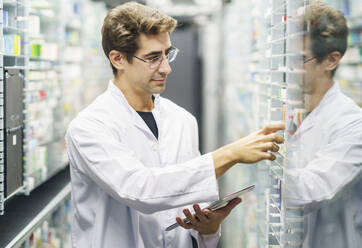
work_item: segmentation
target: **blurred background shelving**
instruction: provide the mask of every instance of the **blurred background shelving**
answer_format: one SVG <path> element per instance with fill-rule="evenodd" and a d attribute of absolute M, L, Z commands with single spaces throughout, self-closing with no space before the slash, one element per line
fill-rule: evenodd
<path fill-rule="evenodd" d="M 57 223 L 69 217 L 69 201 L 70 191 L 68 165 L 64 137 L 67 126 L 79 111 L 107 86 L 111 70 L 101 48 L 100 28 L 106 13 L 105 3 L 86 0 L 20 0 L 16 1 L 0 1 L 1 13 L 0 80 L 0 96 L 1 100 L 0 117 L 1 124 L 0 197 L 0 226 L 1 232 L 0 247 L 69 247 L 69 222 L 65 225 Z M 15 129 L 7 122 L 14 116 L 24 119 Z M 56 191 L 48 190 L 50 183 L 63 185 Z M 15 98 L 22 110 L 11 108 Z M 100 69 L 104 72 L 100 75 L 94 74 L 94 68 Z M 18 148 L 15 153 L 9 147 L 10 142 Z M 4 222 L 14 224 L 8 229 Z M 26 208 L 26 204 L 32 204 L 33 209 Z M 13 89 L 13 81 L 20 87 Z M 30 222 L 33 226 L 29 227 L 26 221 Z M 14 210 L 14 205 L 20 205 Z M 8 220 L 13 215 L 12 222 Z M 52 202 L 51 208 L 47 207 Z"/>

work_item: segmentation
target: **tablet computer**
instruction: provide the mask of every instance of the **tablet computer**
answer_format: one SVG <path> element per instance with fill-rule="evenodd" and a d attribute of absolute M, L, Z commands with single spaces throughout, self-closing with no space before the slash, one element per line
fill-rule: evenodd
<path fill-rule="evenodd" d="M 255 187 L 255 185 L 251 185 L 239 191 L 233 193 L 226 196 L 222 199 L 213 202 L 207 207 L 203 209 L 209 209 L 212 211 L 214 211 L 225 206 L 232 200 L 240 196 L 245 193 L 252 191 Z M 169 231 L 174 229 L 178 227 L 179 225 L 177 222 L 173 224 L 166 228 L 166 231 Z M 183 218 L 184 222 L 189 223 L 189 221 L 187 218 Z"/>

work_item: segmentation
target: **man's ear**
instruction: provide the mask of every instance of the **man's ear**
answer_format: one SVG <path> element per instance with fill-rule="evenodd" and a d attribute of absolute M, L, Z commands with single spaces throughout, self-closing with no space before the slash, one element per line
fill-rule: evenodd
<path fill-rule="evenodd" d="M 326 58 L 324 62 L 325 68 L 326 70 L 331 72 L 332 71 L 337 68 L 338 65 L 342 57 L 341 53 L 337 51 L 335 51 L 330 53 L 329 53 Z"/>
<path fill-rule="evenodd" d="M 125 62 L 125 55 L 120 52 L 115 50 L 111 50 L 109 53 L 109 59 L 112 64 L 118 71 L 122 71 L 124 70 Z"/>

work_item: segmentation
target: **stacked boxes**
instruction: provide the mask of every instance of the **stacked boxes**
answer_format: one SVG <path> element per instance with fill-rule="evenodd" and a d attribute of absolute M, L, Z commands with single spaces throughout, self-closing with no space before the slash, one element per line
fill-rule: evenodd
<path fill-rule="evenodd" d="M 15 34 L 5 34 L 4 37 L 4 47 L 3 51 L 6 53 L 4 54 L 18 56 L 21 54 L 21 38 L 19 35 Z"/>

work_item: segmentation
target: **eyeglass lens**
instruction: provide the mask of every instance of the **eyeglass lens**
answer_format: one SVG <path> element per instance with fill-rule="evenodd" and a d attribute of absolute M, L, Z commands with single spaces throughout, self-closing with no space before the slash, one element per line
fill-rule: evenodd
<path fill-rule="evenodd" d="M 167 59 L 169 63 L 170 63 L 175 60 L 176 56 L 177 56 L 178 50 L 177 48 L 172 48 L 166 56 Z M 150 61 L 150 68 L 153 69 L 157 67 L 162 63 L 163 57 L 164 56 L 160 56 L 155 58 Z"/>

